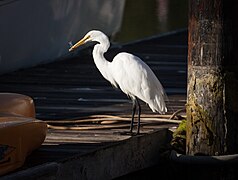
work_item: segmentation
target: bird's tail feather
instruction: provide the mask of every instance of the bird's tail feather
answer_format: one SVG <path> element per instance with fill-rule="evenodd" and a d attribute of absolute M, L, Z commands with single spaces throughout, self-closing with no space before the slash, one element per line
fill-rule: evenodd
<path fill-rule="evenodd" d="M 167 109 L 165 101 L 166 98 L 167 97 L 165 94 L 166 97 L 162 97 L 164 96 L 162 95 L 156 95 L 153 101 L 153 103 L 149 103 L 149 106 L 153 112 L 159 112 L 161 114 L 165 114 L 167 111 Z"/>

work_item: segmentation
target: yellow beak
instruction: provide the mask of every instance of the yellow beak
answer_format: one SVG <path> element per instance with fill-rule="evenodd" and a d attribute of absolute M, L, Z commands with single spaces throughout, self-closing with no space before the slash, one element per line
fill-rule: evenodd
<path fill-rule="evenodd" d="M 85 37 L 72 46 L 69 50 L 69 52 L 77 48 L 81 45 L 85 43 L 85 41 L 89 39 L 91 37 L 89 36 L 85 36 Z"/>

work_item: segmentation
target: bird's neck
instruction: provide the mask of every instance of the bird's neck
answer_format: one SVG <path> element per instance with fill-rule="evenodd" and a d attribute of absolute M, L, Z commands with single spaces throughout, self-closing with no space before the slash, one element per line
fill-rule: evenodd
<path fill-rule="evenodd" d="M 96 65 L 99 70 L 104 77 L 105 78 L 110 81 L 109 78 L 110 75 L 108 74 L 110 73 L 109 66 L 110 62 L 105 59 L 104 54 L 108 49 L 109 48 L 109 44 L 97 44 L 94 46 L 93 53 L 93 58 Z"/>

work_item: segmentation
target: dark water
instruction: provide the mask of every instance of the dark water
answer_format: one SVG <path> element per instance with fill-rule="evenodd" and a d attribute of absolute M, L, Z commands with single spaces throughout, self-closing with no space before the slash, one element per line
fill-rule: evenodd
<path fill-rule="evenodd" d="M 188 0 L 126 0 L 123 19 L 121 27 L 121 31 L 114 37 L 113 42 L 127 42 L 163 33 L 187 27 L 188 17 Z"/>

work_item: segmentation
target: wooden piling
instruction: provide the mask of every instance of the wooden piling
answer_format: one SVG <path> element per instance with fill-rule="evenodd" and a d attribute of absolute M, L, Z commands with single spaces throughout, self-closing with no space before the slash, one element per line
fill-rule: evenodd
<path fill-rule="evenodd" d="M 233 83 L 237 82 L 237 63 L 235 60 L 235 55 L 231 53 L 234 52 L 236 47 L 234 41 L 237 34 L 232 34 L 235 22 L 231 20 L 238 16 L 233 17 L 232 13 L 236 13 L 235 8 L 231 8 L 233 3 L 237 4 L 238 3 L 231 0 L 226 1 L 220 0 L 191 0 L 189 6 L 189 27 L 188 50 L 188 81 L 187 112 L 187 154 L 193 155 L 198 154 L 214 155 L 238 152 L 234 149 L 237 147 L 238 137 L 234 132 L 237 132 L 237 108 L 234 107 L 234 101 L 238 97 L 234 90 L 237 86 L 230 84 L 230 74 Z M 232 66 L 236 64 L 236 68 Z"/>

